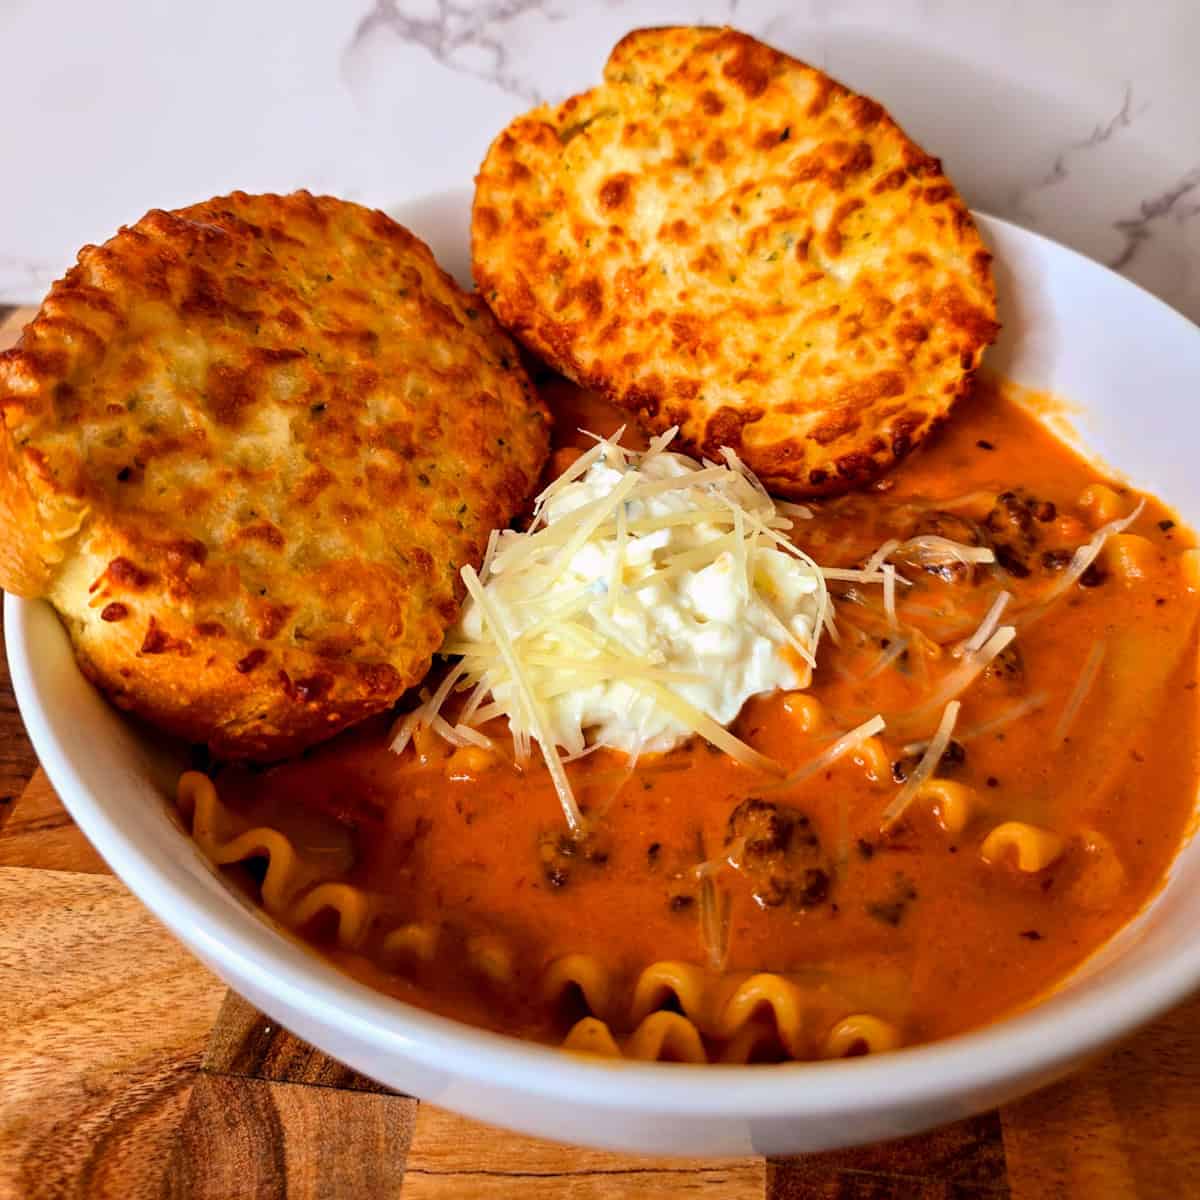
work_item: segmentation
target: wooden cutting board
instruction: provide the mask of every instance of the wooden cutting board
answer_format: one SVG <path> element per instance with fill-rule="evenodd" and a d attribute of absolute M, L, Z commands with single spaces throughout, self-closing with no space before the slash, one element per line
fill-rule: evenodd
<path fill-rule="evenodd" d="M 110 872 L 71 821 L 36 764 L 0 663 L 0 1104 L 0 1200 L 82 1197 L 114 1198 L 361 1197 L 619 1200 L 626 1197 L 719 1197 L 723 1200 L 928 1200 L 1162 1197 L 1177 1200 L 1200 1194 L 1200 996 L 1171 1013 L 1086 1072 L 1017 1104 L 918 1137 L 852 1150 L 785 1159 L 662 1160 L 563 1147 L 488 1128 L 378 1086 L 288 1034 L 223 986 L 162 929 Z"/>

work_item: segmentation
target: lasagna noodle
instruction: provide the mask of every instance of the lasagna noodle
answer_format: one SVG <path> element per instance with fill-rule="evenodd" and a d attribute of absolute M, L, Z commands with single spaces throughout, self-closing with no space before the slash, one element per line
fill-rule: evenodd
<path fill-rule="evenodd" d="M 370 893 L 341 879 L 353 863 L 349 845 L 330 851 L 324 843 L 316 854 L 306 849 L 301 839 L 270 826 L 252 824 L 222 802 L 213 781 L 197 771 L 183 773 L 177 786 L 177 805 L 184 818 L 190 821 L 192 837 L 203 854 L 218 868 L 265 858 L 267 864 L 258 890 L 264 909 L 283 926 L 299 931 L 320 917 L 332 917 L 336 947 L 349 951 L 361 951 L 371 938 L 378 939 L 380 964 L 393 969 L 408 963 L 430 961 L 437 941 L 437 930 L 427 925 L 403 924 L 379 936 L 376 927 L 381 916 L 379 900 Z"/>
<path fill-rule="evenodd" d="M 900 1003 L 892 1000 L 890 1017 L 856 1011 L 851 997 L 823 972 L 813 971 L 808 978 L 763 972 L 716 973 L 690 963 L 663 961 L 649 965 L 636 977 L 625 1009 L 613 1002 L 618 991 L 605 967 L 590 955 L 575 954 L 553 961 L 543 976 L 543 999 L 549 1008 L 563 1007 L 566 994 L 574 989 L 590 1012 L 573 1024 L 563 1044 L 568 1049 L 604 1055 L 656 1060 L 746 1062 L 757 1056 L 803 1060 L 889 1048 L 900 1043 Z M 704 1059 L 695 1058 L 697 1046 L 704 1047 Z"/>
<path fill-rule="evenodd" d="M 755 1058 L 806 1059 L 889 1047 L 899 1042 L 898 1022 L 885 1016 L 855 1012 L 852 1000 L 817 972 L 807 979 L 766 972 L 716 973 L 690 963 L 662 960 L 644 968 L 630 987 L 621 988 L 612 971 L 590 954 L 576 953 L 553 960 L 541 975 L 541 995 L 548 1014 L 564 1007 L 569 992 L 576 995 L 588 1013 L 572 1025 L 561 1044 L 568 1050 L 651 1061 L 744 1063 Z M 264 909 L 285 927 L 298 931 L 324 915 L 332 918 L 333 939 L 338 949 L 365 954 L 383 970 L 406 974 L 437 959 L 440 931 L 425 922 L 400 922 L 388 929 L 379 899 L 363 889 L 329 874 L 350 869 L 349 853 L 314 861 L 292 837 L 277 828 L 251 824 L 222 802 L 213 781 L 198 772 L 186 772 L 178 784 L 178 804 L 202 853 L 216 866 L 229 866 L 264 857 L 268 863 L 259 889 Z M 480 986 L 511 990 L 518 974 L 512 948 L 502 936 L 479 933 L 465 938 L 466 966 Z M 874 1032 L 854 1038 L 844 1030 L 861 1027 Z"/>

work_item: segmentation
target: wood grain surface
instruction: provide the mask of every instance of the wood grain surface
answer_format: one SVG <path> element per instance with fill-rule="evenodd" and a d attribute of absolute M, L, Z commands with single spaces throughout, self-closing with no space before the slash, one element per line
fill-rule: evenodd
<path fill-rule="evenodd" d="M 1027 1200 L 1139 1198 L 1182 1200 L 1200 1193 L 1200 996 L 1171 1013 L 1086 1072 L 1010 1107 L 898 1142 L 789 1159 L 663 1160 L 569 1148 L 485 1127 L 377 1085 L 288 1033 L 227 989 L 164 931 L 115 878 L 71 821 L 37 765 L 16 710 L 6 669 L 0 661 L 0 992 L 8 1018 L 0 1023 L 0 1200 L 199 1198 L 434 1198 L 621 1200 L 626 1197 L 718 1197 L 722 1200 Z M 0 350 L 15 325 L 0 314 Z"/>

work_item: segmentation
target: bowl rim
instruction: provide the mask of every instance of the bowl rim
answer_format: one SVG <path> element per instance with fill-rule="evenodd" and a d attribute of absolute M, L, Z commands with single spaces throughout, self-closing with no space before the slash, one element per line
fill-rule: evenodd
<path fill-rule="evenodd" d="M 69 812 L 120 879 L 181 941 L 234 977 L 256 980 L 264 994 L 330 1028 L 339 1028 L 376 1053 L 397 1055 L 448 1076 L 485 1078 L 545 1099 L 579 1100 L 601 1109 L 698 1117 L 826 1116 L 842 1108 L 868 1111 L 946 1101 L 1039 1072 L 1047 1080 L 1157 1016 L 1200 986 L 1200 936 L 1184 951 L 1141 970 L 1136 988 L 1121 976 L 1092 983 L 1085 995 L 1052 993 L 985 1026 L 930 1043 L 857 1059 L 747 1066 L 664 1064 L 595 1058 L 465 1024 L 371 989 L 317 954 L 278 935 L 250 908 L 228 917 L 211 909 L 202 882 L 186 873 L 166 871 L 146 857 L 109 806 L 86 785 L 86 746 L 81 739 L 65 742 L 56 731 L 33 658 L 35 616 L 47 601 L 27 601 L 6 593 L 3 613 L 8 662 L 18 706 L 38 759 Z M 1191 336 L 1200 337 L 1200 327 L 1140 286 L 1061 244 L 1007 221 L 976 212 L 984 232 L 997 227 L 1009 236 L 1035 239 L 1053 254 L 1064 254 L 1119 281 L 1158 309 L 1157 320 L 1181 322 Z M 413 205 L 450 197 L 457 188 L 410 200 Z"/>

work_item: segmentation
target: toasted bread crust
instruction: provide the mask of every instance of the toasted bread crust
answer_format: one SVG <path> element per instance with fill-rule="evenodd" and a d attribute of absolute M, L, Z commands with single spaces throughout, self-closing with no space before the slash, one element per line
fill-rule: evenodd
<path fill-rule="evenodd" d="M 391 704 L 424 674 L 461 601 L 459 567 L 480 560 L 490 530 L 509 521 L 526 500 L 548 451 L 548 414 L 531 389 L 512 344 L 486 309 L 438 268 L 426 246 L 383 214 L 328 198 L 234 194 L 174 212 L 154 211 L 101 246 L 85 248 L 0 367 L 0 585 L 21 595 L 49 597 L 69 628 L 82 668 L 120 705 L 229 759 L 285 756 Z"/>
<path fill-rule="evenodd" d="M 732 445 L 775 492 L 798 497 L 831 493 L 863 483 L 902 458 L 945 417 L 997 332 L 990 258 L 966 209 L 936 161 L 914 144 L 876 102 L 851 92 L 819 71 L 733 30 L 682 27 L 633 31 L 614 48 L 601 87 L 515 119 L 494 141 L 479 173 L 471 226 L 476 282 L 503 325 L 575 382 L 601 390 L 656 432 L 678 424 L 686 447 L 702 455 Z"/>

